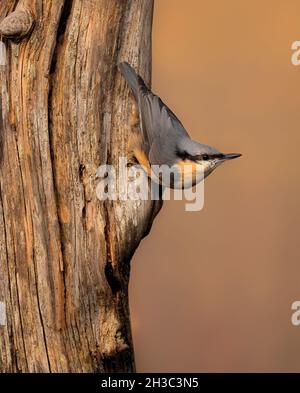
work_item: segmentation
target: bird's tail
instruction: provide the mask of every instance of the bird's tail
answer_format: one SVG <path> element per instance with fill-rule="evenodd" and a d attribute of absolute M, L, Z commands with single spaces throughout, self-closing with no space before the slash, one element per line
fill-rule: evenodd
<path fill-rule="evenodd" d="M 139 79 L 141 79 L 139 76 L 131 66 L 126 62 L 123 62 L 119 64 L 119 69 L 125 79 L 130 87 L 133 94 L 136 100 L 138 101 L 138 91 Z"/>

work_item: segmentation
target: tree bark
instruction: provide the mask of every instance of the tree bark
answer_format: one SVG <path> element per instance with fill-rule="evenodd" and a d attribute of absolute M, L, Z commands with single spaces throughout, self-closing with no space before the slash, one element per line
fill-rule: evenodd
<path fill-rule="evenodd" d="M 127 155 L 131 125 L 132 97 L 117 68 L 119 62 L 125 60 L 131 63 L 149 83 L 150 77 L 153 0 L 2 0 L 0 4 L 0 30 L 7 46 L 7 65 L 0 67 L 0 125 L 1 145 L 0 186 L 0 333 L 0 372 L 133 372 L 135 368 L 128 304 L 128 286 L 131 258 L 140 241 L 148 232 L 161 204 L 154 201 L 99 201 L 96 196 L 97 168 L 104 163 L 118 165 L 118 157 Z"/>

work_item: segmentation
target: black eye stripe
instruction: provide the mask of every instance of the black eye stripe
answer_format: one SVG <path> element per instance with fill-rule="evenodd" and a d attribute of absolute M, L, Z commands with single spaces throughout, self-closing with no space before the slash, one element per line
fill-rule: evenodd
<path fill-rule="evenodd" d="M 221 159 L 223 156 L 223 154 L 200 154 L 202 155 L 197 155 L 192 157 L 193 160 L 199 161 L 204 160 L 204 161 L 206 160 Z"/>
<path fill-rule="evenodd" d="M 188 152 L 184 151 L 178 151 L 176 152 L 178 156 L 179 157 L 183 160 L 199 161 L 203 160 L 205 161 L 219 158 L 219 159 L 223 158 L 223 154 L 220 153 L 216 154 L 207 154 L 191 155 Z"/>

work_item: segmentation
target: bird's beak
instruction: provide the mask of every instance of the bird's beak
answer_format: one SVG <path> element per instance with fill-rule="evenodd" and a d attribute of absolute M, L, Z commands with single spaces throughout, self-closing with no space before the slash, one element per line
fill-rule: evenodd
<path fill-rule="evenodd" d="M 242 154 L 236 153 L 232 153 L 228 154 L 224 154 L 222 158 L 222 160 L 230 160 L 241 157 Z"/>

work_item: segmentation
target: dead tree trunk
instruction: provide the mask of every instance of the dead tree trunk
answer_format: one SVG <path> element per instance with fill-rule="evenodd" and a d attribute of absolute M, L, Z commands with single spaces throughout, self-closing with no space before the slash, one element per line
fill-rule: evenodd
<path fill-rule="evenodd" d="M 7 66 L 0 66 L 0 132 L 2 144 L 0 178 L 0 372 L 105 372 L 116 371 L 131 372 L 135 370 L 128 304 L 128 285 L 131 257 L 142 238 L 149 229 L 160 206 L 160 202 L 100 202 L 96 195 L 96 170 L 102 163 L 117 164 L 119 156 L 127 155 L 132 100 L 128 89 L 117 68 L 118 61 L 126 60 L 135 66 L 149 83 L 150 77 L 151 49 L 151 32 L 153 0 L 0 0 L 0 31 L 7 46 Z"/>

